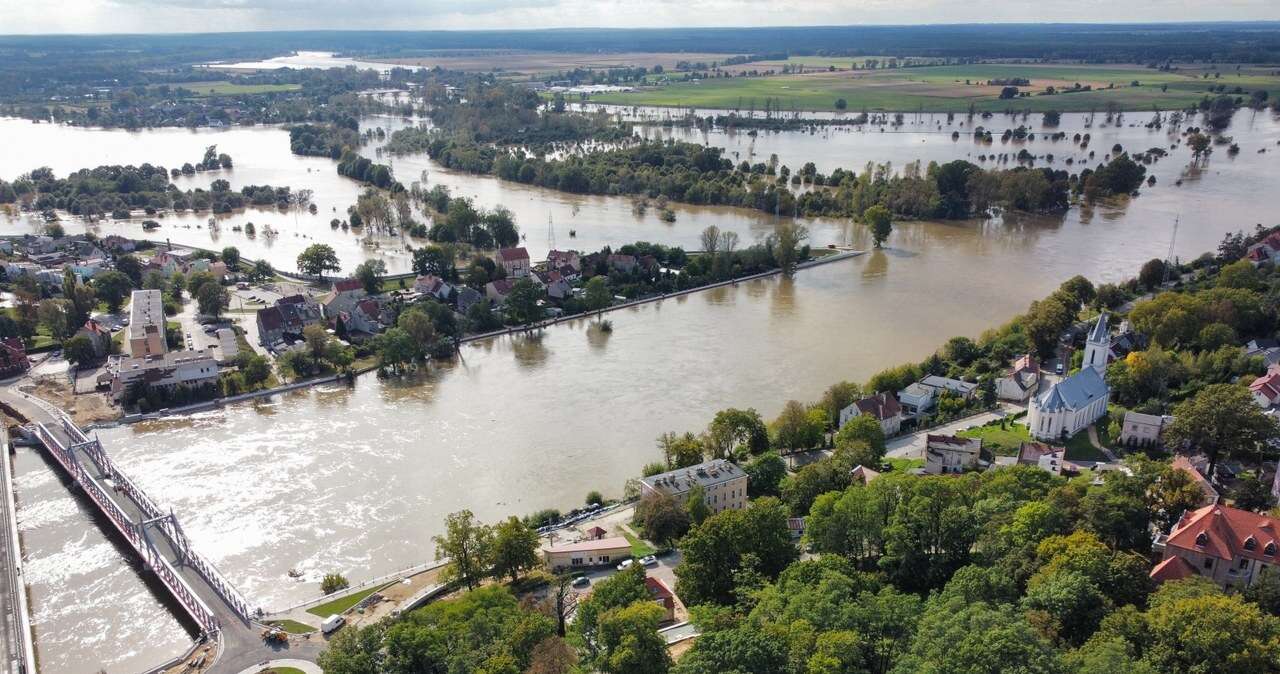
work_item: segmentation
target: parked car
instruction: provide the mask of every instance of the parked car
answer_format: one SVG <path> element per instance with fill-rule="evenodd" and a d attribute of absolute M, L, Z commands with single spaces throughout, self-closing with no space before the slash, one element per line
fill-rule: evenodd
<path fill-rule="evenodd" d="M 617 569 L 620 571 L 624 571 L 631 567 L 635 563 L 635 559 L 627 559 L 617 565 Z"/>
<path fill-rule="evenodd" d="M 1060 375 L 1064 374 L 1064 367 L 1063 363 L 1059 362 L 1055 367 L 1055 374 Z"/>
<path fill-rule="evenodd" d="M 650 567 L 657 566 L 658 562 L 656 556 L 652 555 L 643 556 L 639 561 L 640 564 L 645 567 Z"/>
<path fill-rule="evenodd" d="M 583 575 L 575 578 L 572 582 L 572 586 L 576 588 L 584 588 L 590 586 L 591 582 L 589 577 Z"/>

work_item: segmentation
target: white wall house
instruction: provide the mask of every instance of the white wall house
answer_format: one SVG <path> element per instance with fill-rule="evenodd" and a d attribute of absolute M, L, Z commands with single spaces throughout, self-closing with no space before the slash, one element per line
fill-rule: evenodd
<path fill-rule="evenodd" d="M 1038 362 L 1032 355 L 1026 354 L 1018 359 L 1007 373 L 996 380 L 996 391 L 998 399 L 1020 402 L 1026 402 L 1038 387 L 1040 380 L 1040 370 Z"/>

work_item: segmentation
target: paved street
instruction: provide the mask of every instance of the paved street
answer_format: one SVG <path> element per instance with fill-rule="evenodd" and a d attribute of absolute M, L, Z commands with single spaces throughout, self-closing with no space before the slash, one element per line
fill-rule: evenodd
<path fill-rule="evenodd" d="M 923 458 L 927 435 L 950 435 L 1012 415 L 1022 409 L 1009 405 L 1004 405 L 995 411 L 986 412 L 936 427 L 889 439 L 886 443 L 886 456 L 890 458 Z"/>

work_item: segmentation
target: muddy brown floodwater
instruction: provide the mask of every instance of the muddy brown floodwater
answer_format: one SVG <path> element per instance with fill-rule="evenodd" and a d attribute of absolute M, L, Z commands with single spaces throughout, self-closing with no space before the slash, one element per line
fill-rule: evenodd
<path fill-rule="evenodd" d="M 189 417 L 100 431 L 100 436 L 121 465 L 158 500 L 176 510 L 193 542 L 256 604 L 278 608 L 313 596 L 323 573 L 340 571 L 356 582 L 432 557 L 431 540 L 447 513 L 469 507 L 484 521 L 546 507 L 573 508 L 593 488 L 613 496 L 657 453 L 653 440 L 663 431 L 699 430 L 718 408 L 751 406 L 772 417 L 787 399 L 810 400 L 839 379 L 863 380 L 880 368 L 922 358 L 952 335 L 974 335 L 1007 319 L 1075 273 L 1099 282 L 1126 279 L 1147 259 L 1167 255 L 1176 217 L 1182 217 L 1174 249 L 1184 259 L 1214 249 L 1225 232 L 1276 223 L 1279 123 L 1269 114 L 1244 111 L 1228 131 L 1244 150 L 1232 158 L 1219 146 L 1205 168 L 1191 171 L 1183 147 L 1150 168 L 1159 182 L 1128 203 L 1074 209 L 1060 217 L 1013 217 L 983 222 L 898 223 L 885 249 L 783 278 L 750 282 L 616 312 L 611 335 L 583 320 L 550 328 L 537 337 L 505 337 L 467 346 L 459 359 L 392 382 L 362 376 L 353 388 L 321 388 Z M 126 671 L 171 657 L 187 636 L 36 456 L 20 457 L 21 526 L 28 545 L 42 661 L 56 672 Z M 236 159 L 231 184 L 269 183 L 316 189 L 317 217 L 247 213 L 228 217 L 217 235 L 167 219 L 161 233 L 179 242 L 208 246 L 234 245 L 286 268 L 304 243 L 331 241 L 348 267 L 367 256 L 385 255 L 396 270 L 408 266 L 395 238 L 366 249 L 355 235 L 328 229 L 330 208 L 345 209 L 359 188 L 334 174 L 333 161 L 292 157 L 282 130 L 105 132 L 0 120 L 0 146 L 24 149 L 0 156 L 0 174 L 8 177 L 46 163 L 59 173 L 100 162 L 190 162 L 213 142 Z M 698 232 L 709 223 L 740 232 L 747 243 L 772 232 L 773 217 L 734 209 L 678 207 L 674 224 L 632 215 L 629 199 L 566 195 L 443 170 L 422 156 L 393 159 L 398 178 L 445 185 L 485 207 L 503 204 L 514 211 L 535 257 L 547 249 L 549 216 L 559 246 L 586 249 L 640 239 L 695 247 Z M 764 161 L 773 153 L 793 168 L 813 160 L 823 172 L 873 161 L 949 160 L 992 151 L 938 130 L 936 117 L 891 133 L 844 131 L 769 134 L 671 133 Z M 1095 127 L 1093 148 L 1169 146 L 1177 137 L 1137 126 Z M 807 221 L 814 242 L 870 246 L 863 229 L 839 220 Z M 227 225 L 247 219 L 272 222 L 282 233 L 272 242 L 251 241 Z M 1070 143 L 1036 140 L 1028 151 L 1055 154 L 1056 167 L 1073 154 Z M 141 233 L 133 222 L 97 224 L 99 231 Z M 1083 131 L 1083 117 L 1064 114 L 1061 131 Z M 26 231 L 31 222 L 0 219 L 0 232 Z M 394 127 L 412 122 L 372 117 L 363 126 Z M 995 117 L 985 123 L 998 132 L 1014 122 Z M 301 582 L 288 579 L 290 568 L 304 572 Z M 183 180 L 208 183 L 216 174 Z"/>

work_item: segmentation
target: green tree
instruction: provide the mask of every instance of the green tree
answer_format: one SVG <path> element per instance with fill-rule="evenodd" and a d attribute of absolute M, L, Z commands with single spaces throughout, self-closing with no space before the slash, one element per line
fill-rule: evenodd
<path fill-rule="evenodd" d="M 115 313 L 119 311 L 125 300 L 129 296 L 135 284 L 130 277 L 119 271 L 108 271 L 95 275 L 92 284 L 98 298 L 106 304 L 109 313 Z"/>
<path fill-rule="evenodd" d="M 776 231 L 770 240 L 775 260 L 784 275 L 789 277 L 793 275 L 800 260 L 802 243 L 809 238 L 808 229 L 802 225 L 791 221 L 785 221 L 777 227 Z"/>
<path fill-rule="evenodd" d="M 356 268 L 354 272 L 354 277 L 360 281 L 366 293 L 371 294 L 376 294 L 381 292 L 382 279 L 386 272 L 386 266 L 384 261 L 380 259 L 372 259 L 361 262 Z"/>
<path fill-rule="evenodd" d="M 312 244 L 297 256 L 297 266 L 300 271 L 305 274 L 322 278 L 325 272 L 337 272 L 341 270 L 341 266 L 335 250 L 327 244 Z"/>
<path fill-rule="evenodd" d="M 976 673 L 1018 672 L 1025 674 L 1059 674 L 1064 671 L 1058 656 L 1050 644 L 1038 634 L 1020 613 L 1009 605 L 994 606 L 981 602 L 967 603 L 960 596 L 933 600 L 921 619 L 909 651 L 892 670 L 896 674 L 940 674 L 952 672 Z"/>
<path fill-rule="evenodd" d="M 742 569 L 743 556 L 750 553 L 759 566 L 755 569 L 767 579 L 774 577 L 796 558 L 798 553 L 790 538 L 786 510 L 778 499 L 763 498 L 755 500 L 746 510 L 725 510 L 711 516 L 701 525 L 691 530 L 679 543 L 684 562 L 676 569 L 677 593 L 688 604 L 711 603 L 730 604 L 736 600 L 734 574 Z"/>
<path fill-rule="evenodd" d="M 494 578 L 509 576 L 512 583 L 517 583 L 520 573 L 537 567 L 539 563 L 539 539 L 537 533 L 518 518 L 513 516 L 493 527 L 492 550 L 491 554 Z"/>
<path fill-rule="evenodd" d="M 872 235 L 875 248 L 881 248 L 892 232 L 892 213 L 883 204 L 877 204 L 863 211 L 862 219 L 868 227 Z"/>
<path fill-rule="evenodd" d="M 727 458 L 736 450 L 741 448 L 752 454 L 757 454 L 768 449 L 768 433 L 766 425 L 756 410 L 729 408 L 717 412 L 708 429 L 708 442 L 713 458 Z"/>
<path fill-rule="evenodd" d="M 1166 271 L 1166 266 L 1164 261 L 1159 259 L 1152 259 L 1143 264 L 1140 270 L 1138 279 L 1142 286 L 1149 290 L 1154 289 L 1163 282 Z"/>
<path fill-rule="evenodd" d="M 640 565 L 636 564 L 594 584 L 591 594 L 584 600 L 580 601 L 572 627 L 574 639 L 584 651 L 585 660 L 596 664 L 603 651 L 602 636 L 600 632 L 602 620 L 609 611 L 641 602 L 650 603 L 651 597 L 644 583 L 645 571 Z"/>
<path fill-rule="evenodd" d="M 689 492 L 685 501 L 685 508 L 689 515 L 691 521 L 694 526 L 702 524 L 710 514 L 710 509 L 706 502 L 706 496 L 705 489 L 700 485 L 695 485 Z"/>
<path fill-rule="evenodd" d="M 835 437 L 835 443 L 837 447 L 846 446 L 857 442 L 865 443 L 878 457 L 883 457 L 886 450 L 886 440 L 879 421 L 870 415 L 860 414 L 847 422 L 837 433 Z M 878 459 L 872 466 L 879 466 Z"/>
<path fill-rule="evenodd" d="M 92 362 L 96 357 L 93 346 L 88 337 L 82 335 L 78 335 L 66 340 L 63 344 L 63 355 L 70 364 L 75 367 L 79 367 Z"/>
<path fill-rule="evenodd" d="M 600 652 L 596 660 L 599 670 L 608 674 L 662 674 L 668 671 L 671 661 L 665 639 L 656 631 L 664 613 L 655 603 L 640 601 L 624 607 L 613 608 L 600 617 L 598 633 Z"/>
<path fill-rule="evenodd" d="M 250 275 L 252 279 L 259 282 L 267 280 L 275 276 L 275 272 L 271 264 L 265 260 L 257 260 L 254 264 Z"/>
<path fill-rule="evenodd" d="M 763 496 L 779 496 L 781 483 L 787 472 L 786 463 L 776 452 L 767 452 L 755 458 L 742 467 L 748 478 L 748 493 L 751 498 L 757 498 Z"/>
<path fill-rule="evenodd" d="M 584 301 L 587 307 L 590 311 L 600 312 L 605 308 L 609 307 L 612 302 L 612 295 L 608 287 L 606 278 L 602 276 L 594 276 L 585 283 Z"/>
<path fill-rule="evenodd" d="M 543 311 L 540 305 L 544 295 L 544 291 L 527 279 L 520 279 L 514 283 L 511 291 L 506 300 L 507 313 L 516 324 L 527 324 L 540 320 L 543 316 Z"/>
<path fill-rule="evenodd" d="M 122 255 L 115 258 L 115 270 L 126 275 L 130 280 L 133 287 L 141 287 L 143 278 L 142 271 L 142 264 L 135 255 Z"/>
<path fill-rule="evenodd" d="M 685 508 L 672 497 L 662 492 L 649 491 L 641 498 L 636 507 L 633 522 L 641 531 L 644 538 L 660 545 L 669 545 L 687 532 L 690 526 L 690 517 Z"/>
<path fill-rule="evenodd" d="M 813 410 L 814 414 L 798 401 L 793 400 L 787 402 L 772 426 L 772 446 L 786 450 L 800 450 L 813 448 L 822 442 L 825 425 L 825 414 L 819 407 Z"/>
<path fill-rule="evenodd" d="M 321 583 L 321 594 L 328 595 L 349 587 L 349 582 L 342 574 L 336 573 L 329 573 L 324 576 Z"/>
<path fill-rule="evenodd" d="M 228 273 L 238 273 L 241 257 L 240 252 L 236 246 L 228 246 L 223 248 L 220 256 L 227 268 Z"/>
<path fill-rule="evenodd" d="M 55 339 L 60 340 L 69 337 L 71 305 L 70 301 L 59 299 L 45 299 L 39 303 L 37 311 L 38 321 L 49 333 Z"/>
<path fill-rule="evenodd" d="M 201 285 L 195 295 L 200 315 L 217 317 L 221 315 L 228 305 L 228 296 L 226 290 L 215 281 Z"/>
<path fill-rule="evenodd" d="M 1183 444 L 1206 454 L 1210 461 L 1205 476 L 1212 479 L 1218 462 L 1223 455 L 1234 452 L 1249 453 L 1256 452 L 1259 446 L 1280 436 L 1280 428 L 1253 400 L 1247 388 L 1232 384 L 1211 384 L 1204 387 L 1193 396 L 1175 407 L 1174 418 L 1166 431 L 1166 442 L 1172 446 Z"/>
<path fill-rule="evenodd" d="M 436 560 L 449 559 L 445 575 L 451 580 L 461 581 L 470 589 L 474 589 L 482 578 L 487 575 L 491 562 L 493 547 L 493 532 L 491 528 L 476 521 L 472 512 L 467 509 L 447 515 L 444 535 L 435 535 L 432 539 L 436 547 Z"/>

